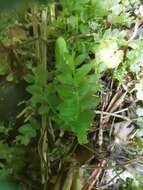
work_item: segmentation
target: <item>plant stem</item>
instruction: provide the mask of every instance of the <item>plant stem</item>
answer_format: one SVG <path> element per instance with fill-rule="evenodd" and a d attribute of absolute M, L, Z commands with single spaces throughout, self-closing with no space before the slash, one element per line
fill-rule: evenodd
<path fill-rule="evenodd" d="M 42 117 L 42 130 L 45 131 L 43 139 L 42 150 L 43 157 L 45 161 L 45 163 L 49 162 L 47 160 L 47 152 L 48 148 L 47 137 L 47 129 L 46 131 L 47 123 L 47 114 L 43 114 Z M 44 9 L 42 12 L 41 18 L 42 17 L 41 34 L 44 40 L 46 41 L 47 39 L 47 9 Z M 43 70 L 47 71 L 47 46 L 42 40 L 41 43 L 41 58 L 42 62 L 41 62 L 44 68 Z M 48 175 L 47 166 L 43 166 L 44 172 L 42 178 L 42 182 L 44 185 L 44 189 L 46 190 L 47 182 Z M 44 86 L 46 86 L 46 81 L 43 82 L 45 82 Z M 44 105 L 44 102 L 43 103 Z"/>
<path fill-rule="evenodd" d="M 102 111 L 104 112 L 97 110 L 93 111 L 97 114 L 101 114 L 111 116 L 120 118 L 127 121 L 131 121 L 131 119 L 127 117 L 123 116 L 120 115 L 115 113 L 106 112 Z"/>
<path fill-rule="evenodd" d="M 40 57 L 41 57 L 40 54 L 40 43 L 39 38 L 38 25 L 37 12 L 38 14 L 37 6 L 35 3 L 32 9 L 32 20 L 33 30 L 33 34 L 36 40 L 35 41 L 35 48 L 36 52 L 37 60 L 39 63 L 41 62 Z"/>
<path fill-rule="evenodd" d="M 49 5 L 50 18 L 50 20 L 52 23 L 55 19 L 55 2 L 51 3 Z"/>

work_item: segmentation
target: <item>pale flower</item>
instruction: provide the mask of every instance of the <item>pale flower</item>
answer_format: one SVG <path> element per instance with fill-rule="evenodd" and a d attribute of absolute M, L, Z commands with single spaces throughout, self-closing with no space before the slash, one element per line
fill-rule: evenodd
<path fill-rule="evenodd" d="M 141 17 L 143 17 L 143 6 L 142 4 L 139 8 L 139 12 Z"/>
<path fill-rule="evenodd" d="M 136 84 L 135 87 L 136 92 L 137 90 L 136 95 L 137 99 L 143 101 L 143 81 L 141 81 L 141 82 Z"/>
<path fill-rule="evenodd" d="M 118 3 L 114 4 L 111 8 L 111 10 L 115 15 L 119 15 L 122 11 L 122 5 Z"/>
<path fill-rule="evenodd" d="M 116 42 L 107 41 L 100 45 L 99 49 L 96 55 L 97 56 L 97 60 L 102 63 L 108 68 L 114 68 L 118 67 L 118 65 L 122 62 L 124 53 L 123 52 L 122 50 L 118 50 L 118 47 Z"/>

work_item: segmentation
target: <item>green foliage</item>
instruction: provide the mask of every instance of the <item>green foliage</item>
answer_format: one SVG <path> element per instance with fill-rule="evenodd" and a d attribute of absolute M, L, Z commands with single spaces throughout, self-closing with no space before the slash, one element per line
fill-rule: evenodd
<path fill-rule="evenodd" d="M 57 107 L 58 114 L 56 120 L 59 124 L 61 126 L 66 129 L 74 132 L 77 136 L 80 144 L 87 143 L 87 131 L 91 125 L 94 116 L 92 112 L 92 108 L 95 108 L 98 104 L 99 98 L 94 95 L 99 89 L 99 79 L 98 66 L 95 61 L 91 61 L 77 67 L 76 62 L 77 64 L 77 59 L 74 54 L 71 55 L 67 49 L 65 40 L 61 37 L 59 37 L 56 42 L 56 62 L 57 74 L 55 80 L 55 87 L 57 92 L 60 99 L 59 104 Z"/>
<path fill-rule="evenodd" d="M 136 185 L 134 181 L 134 180 L 129 178 L 125 181 L 122 182 L 119 188 L 119 190 L 126 190 L 124 189 L 129 190 L 142 190 L 143 186 L 142 178 L 138 176 L 139 177 L 134 178 L 138 181 L 136 181 Z"/>
<path fill-rule="evenodd" d="M 43 4 L 47 3 L 47 0 L 11 0 L 13 1 L 9 0 L 3 1 L 1 0 L 0 3 L 0 10 L 3 11 L 8 11 L 19 10 L 17 11 L 21 10 L 20 11 L 25 9 L 26 11 L 26 7 L 27 8 L 31 5 L 33 4 L 31 3 L 41 3 L 41 4 L 45 3 Z"/>
<path fill-rule="evenodd" d="M 6 64 L 6 60 L 7 62 L 6 57 L 0 57 L 4 59 L 1 59 L 0 66 L 0 75 L 2 75 L 2 76 L 7 74 L 9 70 L 8 71 L 8 66 Z"/>
<path fill-rule="evenodd" d="M 56 60 L 56 69 L 55 76 L 52 83 L 46 84 L 48 79 L 48 73 L 44 69 L 42 65 L 37 66 L 32 68 L 32 74 L 25 75 L 25 80 L 30 84 L 27 88 L 27 90 L 32 96 L 30 100 L 32 106 L 40 115 L 50 113 L 51 111 L 55 113 L 52 118 L 58 125 L 58 126 L 75 133 L 78 139 L 81 144 L 87 142 L 87 131 L 90 127 L 92 123 L 94 116 L 92 109 L 96 107 L 99 102 L 99 98 L 94 94 L 100 89 L 99 80 L 99 73 L 98 66 L 95 61 L 86 60 L 86 54 L 75 55 L 75 52 L 69 53 L 65 40 L 61 37 L 59 37 L 56 42 L 56 48 L 55 52 Z"/>
<path fill-rule="evenodd" d="M 72 11 L 80 11 L 83 5 L 84 6 L 86 2 L 87 4 L 88 0 L 79 0 L 78 2 L 75 0 L 70 1 L 70 2 L 67 0 L 61 0 L 61 3 L 64 8 Z"/>
<path fill-rule="evenodd" d="M 34 106 L 35 112 L 38 111 L 41 113 L 39 114 L 46 112 L 48 113 L 48 109 L 47 104 L 48 106 L 48 101 L 45 90 L 46 90 L 45 85 L 45 84 L 47 80 L 47 70 L 46 72 L 42 65 L 40 65 L 35 68 L 32 69 L 33 74 L 29 74 L 25 76 L 25 80 L 31 84 L 27 87 L 27 91 L 32 95 L 31 101 L 30 99 L 31 105 L 33 108 Z"/>
<path fill-rule="evenodd" d="M 78 139 L 81 144 L 87 142 L 87 131 L 91 125 L 94 117 L 92 110 L 94 108 L 99 104 L 99 98 L 94 94 L 100 89 L 99 80 L 99 75 L 98 66 L 94 60 L 92 61 L 88 60 L 82 65 L 85 60 L 86 56 L 83 54 L 76 56 L 74 52 L 70 54 L 65 41 L 63 37 L 59 37 L 56 42 L 56 48 L 55 52 L 56 58 L 56 74 L 54 78 L 52 83 L 46 84 L 48 74 L 41 65 L 37 66 L 38 67 L 32 69 L 33 74 L 28 74 L 24 79 L 31 84 L 27 88 L 27 90 L 32 96 L 30 101 L 32 106 L 40 115 L 49 113 L 51 110 L 56 115 L 52 116 L 52 117 L 58 125 L 60 127 L 73 132 L 77 135 Z"/>
<path fill-rule="evenodd" d="M 2 123 L 0 126 L 0 135 L 8 135 L 8 134 L 11 129 L 10 128 L 6 128 Z"/>
<path fill-rule="evenodd" d="M 29 101 L 23 101 L 24 110 L 18 110 L 14 116 L 18 114 L 17 118 L 21 120 L 20 124 L 18 123 L 16 134 L 13 140 L 9 140 L 12 130 L 2 124 L 0 127 L 0 138 L 1 136 L 0 147 L 1 152 L 0 159 L 0 173 L 4 175 L 9 174 L 13 174 L 20 175 L 25 169 L 25 155 L 30 155 L 27 162 L 28 167 L 28 171 L 33 172 L 26 176 L 31 176 L 34 182 L 39 181 L 39 174 L 40 168 L 36 168 L 39 162 L 38 151 L 40 152 L 40 157 L 44 148 L 42 146 L 42 140 L 46 135 L 49 137 L 45 141 L 49 146 L 47 152 L 49 163 L 46 165 L 56 165 L 56 158 L 61 159 L 68 150 L 71 141 L 70 137 L 77 137 L 79 143 L 84 144 L 88 142 L 88 131 L 92 125 L 95 118 L 94 110 L 98 105 L 100 101 L 96 94 L 102 94 L 101 81 L 105 82 L 104 88 L 109 80 L 113 80 L 112 86 L 117 87 L 120 82 L 120 88 L 126 89 L 128 83 L 130 90 L 127 94 L 130 94 L 138 100 L 141 107 L 137 112 L 137 122 L 140 126 L 140 133 L 143 121 L 141 113 L 143 97 L 142 65 L 143 45 L 142 38 L 128 42 L 128 33 L 136 21 L 135 17 L 127 10 L 140 2 L 137 0 L 128 1 L 106 0 L 73 0 L 69 1 L 67 0 L 55 1 L 37 0 L 42 6 L 45 2 L 45 7 L 39 6 L 36 13 L 33 18 L 32 11 L 29 11 L 25 18 L 23 18 L 23 26 L 28 34 L 25 41 L 11 43 L 12 39 L 7 35 L 9 29 L 16 25 L 21 25 L 20 21 L 17 16 L 13 17 L 8 13 L 3 12 L 1 15 L 0 26 L 0 41 L 8 47 L 12 47 L 18 58 L 22 58 L 22 64 L 26 66 L 26 73 L 23 78 L 28 84 L 26 89 L 30 96 Z M 7 54 L 0 54 L 0 75 L 9 81 L 13 80 L 13 75 L 8 63 Z M 13 2 L 8 0 L 4 2 L 0 2 L 0 8 L 7 10 L 19 10 L 23 3 L 27 6 L 32 1 L 27 2 L 14 0 Z M 41 15 L 43 8 L 48 8 L 48 10 L 47 39 L 42 39 L 41 28 Z M 47 63 L 46 67 L 37 63 L 37 44 L 38 42 L 40 54 L 43 54 L 41 46 L 47 44 Z M 9 105 L 1 107 L 2 113 L 8 112 L 10 103 L 12 98 L 19 98 L 14 94 L 9 92 L 9 85 L 7 89 L 9 95 L 5 102 Z M 51 14 L 48 3 L 54 3 L 56 12 L 53 19 L 50 19 Z M 67 139 L 62 139 L 57 129 L 61 129 L 67 134 L 73 134 Z M 132 182 L 128 181 L 121 188 L 131 189 Z M 138 148 L 143 148 L 140 136 L 136 141 L 138 140 Z M 34 30 L 36 25 L 38 35 L 31 34 Z M 13 107 L 12 114 L 20 101 L 16 102 Z M 42 127 L 46 130 L 47 134 L 42 131 Z M 43 120 L 45 125 L 40 125 Z M 34 29 L 31 33 L 31 25 Z M 106 89 L 110 88 L 108 84 Z M 1 96 L 4 91 L 1 90 Z M 21 101 L 24 100 L 25 94 Z M 36 158 L 31 161 L 32 157 Z M 16 64 L 15 59 L 13 64 Z M 39 151 L 39 146 L 42 150 Z"/>
<path fill-rule="evenodd" d="M 19 133 L 21 134 L 17 135 L 16 140 L 16 142 L 21 144 L 24 145 L 28 145 L 30 142 L 32 138 L 36 137 L 36 133 L 37 135 L 36 130 L 37 130 L 35 125 L 33 126 L 31 122 L 31 124 L 29 123 L 26 124 L 20 127 L 18 131 L 19 131 Z"/>

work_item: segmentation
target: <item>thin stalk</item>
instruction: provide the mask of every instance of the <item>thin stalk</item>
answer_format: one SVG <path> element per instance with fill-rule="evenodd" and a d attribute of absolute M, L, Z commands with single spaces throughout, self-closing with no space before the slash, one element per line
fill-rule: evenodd
<path fill-rule="evenodd" d="M 42 179 L 42 183 L 44 186 L 44 190 L 48 189 L 47 188 L 48 174 L 47 168 L 48 170 L 48 164 L 47 153 L 48 149 L 47 134 L 47 114 L 42 114 L 41 119 L 41 136 L 43 136 L 41 144 L 42 158 L 44 159 L 44 163 L 42 160 L 41 163 L 41 168 L 42 172 L 41 175 Z M 43 42 L 47 40 L 47 10 L 46 8 L 42 10 L 41 19 L 42 20 L 41 23 L 40 31 L 41 35 L 44 40 L 41 40 L 41 49 L 40 47 L 41 53 L 41 63 L 45 72 L 47 71 L 47 46 L 48 45 Z M 44 86 L 46 86 L 46 80 L 42 82 L 44 82 Z M 44 102 L 43 103 L 44 105 Z"/>
<path fill-rule="evenodd" d="M 52 23 L 55 19 L 55 2 L 51 3 L 49 5 L 50 18 L 50 20 Z"/>
<path fill-rule="evenodd" d="M 34 38 L 36 39 L 35 42 L 35 48 L 36 52 L 37 60 L 39 63 L 41 62 L 40 57 L 41 57 L 40 54 L 40 43 L 39 38 L 38 25 L 37 13 L 38 14 L 37 6 L 38 5 L 34 4 L 32 10 L 32 18 L 33 32 Z"/>
<path fill-rule="evenodd" d="M 38 11 L 36 4 L 35 4 L 32 9 L 32 17 L 33 33 L 35 40 L 36 38 L 35 43 L 35 51 L 37 59 L 37 65 L 42 63 L 43 65 L 46 63 L 43 64 L 43 60 L 42 58 L 46 55 L 41 54 L 42 51 L 40 45 L 38 26 L 39 25 L 38 22 L 37 15 L 39 14 Z M 45 184 L 45 167 L 46 163 L 47 163 L 44 155 L 45 151 L 46 150 L 44 146 L 45 144 L 45 131 L 44 127 L 46 126 L 46 121 L 45 116 L 42 116 L 41 121 L 41 133 L 38 144 L 38 150 L 41 162 L 41 176 L 42 184 Z M 44 186 L 45 188 L 45 185 Z"/>
<path fill-rule="evenodd" d="M 42 64 L 44 72 L 48 71 L 47 70 L 47 45 L 45 42 L 47 39 L 47 9 L 43 9 L 41 15 L 41 25 L 39 25 L 37 17 L 38 13 L 37 7 L 35 4 L 32 10 L 32 17 L 33 29 L 34 37 L 36 38 L 35 43 L 35 48 L 37 59 L 37 64 Z M 38 150 L 41 161 L 41 181 L 44 187 L 43 186 L 43 190 L 46 190 L 47 188 L 48 175 L 47 166 L 48 166 L 47 161 L 48 163 L 47 156 L 48 145 L 47 140 L 47 116 L 46 114 L 42 114 L 41 117 L 41 133 L 38 144 Z M 46 86 L 46 81 L 43 81 L 43 86 Z M 39 26 L 40 28 L 40 33 L 38 30 Z M 42 39 L 41 41 L 41 37 L 45 40 L 43 41 Z M 44 105 L 44 102 L 43 103 Z"/>
<path fill-rule="evenodd" d="M 102 115 L 101 114 L 115 117 L 120 118 L 127 121 L 131 121 L 131 119 L 127 117 L 119 115 L 115 113 L 106 112 L 97 110 L 94 110 L 94 113 L 98 114 Z"/>

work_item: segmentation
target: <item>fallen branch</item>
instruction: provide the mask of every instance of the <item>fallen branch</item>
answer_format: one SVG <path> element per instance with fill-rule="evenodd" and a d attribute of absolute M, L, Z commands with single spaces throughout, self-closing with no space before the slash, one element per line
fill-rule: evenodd
<path fill-rule="evenodd" d="M 104 111 L 94 110 L 94 114 L 95 113 L 100 115 L 101 114 L 109 116 L 111 116 L 115 117 L 120 118 L 127 121 L 131 121 L 131 119 L 127 117 L 119 115 L 119 114 L 107 112 Z"/>

